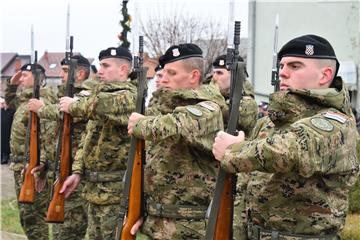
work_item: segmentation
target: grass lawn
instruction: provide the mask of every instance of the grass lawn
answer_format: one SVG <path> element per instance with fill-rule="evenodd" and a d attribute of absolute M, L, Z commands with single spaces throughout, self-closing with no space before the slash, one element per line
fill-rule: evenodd
<path fill-rule="evenodd" d="M 9 200 L 1 200 L 1 230 L 3 231 L 15 233 L 20 234 L 24 234 L 20 225 L 17 206 L 16 199 Z M 346 224 L 344 229 L 342 233 L 342 239 L 347 240 L 360 240 L 360 214 L 349 214 L 346 220 Z"/>

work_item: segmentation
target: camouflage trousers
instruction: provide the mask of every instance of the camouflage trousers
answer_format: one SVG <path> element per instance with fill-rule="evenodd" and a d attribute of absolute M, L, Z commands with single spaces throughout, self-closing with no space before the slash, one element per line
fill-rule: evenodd
<path fill-rule="evenodd" d="M 49 224 L 45 220 L 47 209 L 47 205 L 49 200 L 50 192 L 50 188 L 48 183 L 44 190 L 40 193 L 36 192 L 35 196 L 35 200 L 34 204 L 24 204 L 18 203 L 19 212 L 21 225 L 26 235 L 29 240 L 49 240 Z M 23 179 L 20 171 L 14 171 L 15 188 L 17 199 L 19 195 L 22 184 Z"/>
<path fill-rule="evenodd" d="M 75 192 L 72 193 L 69 198 L 65 199 L 65 219 L 63 224 L 53 224 L 53 240 L 71 240 L 84 239 L 86 234 L 88 223 L 88 206 L 87 202 L 81 195 L 82 187 L 81 183 Z"/>
<path fill-rule="evenodd" d="M 89 210 L 88 214 L 89 218 L 88 231 L 89 239 L 94 240 L 105 240 L 109 239 L 113 240 L 115 237 L 116 228 L 119 218 L 120 204 L 101 205 L 89 203 Z"/>
<path fill-rule="evenodd" d="M 247 238 L 247 232 L 246 227 L 247 223 L 246 210 L 246 204 L 247 188 L 248 182 L 250 178 L 249 174 L 245 173 L 239 173 L 238 175 L 237 173 L 237 178 L 236 191 L 234 204 L 233 223 L 233 239 L 236 240 L 246 240 Z"/>
<path fill-rule="evenodd" d="M 141 240 L 155 239 L 164 240 L 170 239 L 174 240 L 197 239 L 202 239 L 205 237 L 206 225 L 206 221 L 204 220 L 195 221 L 191 220 L 175 220 L 167 218 L 155 217 L 148 215 L 142 227 L 141 232 L 137 234 L 136 239 Z"/>

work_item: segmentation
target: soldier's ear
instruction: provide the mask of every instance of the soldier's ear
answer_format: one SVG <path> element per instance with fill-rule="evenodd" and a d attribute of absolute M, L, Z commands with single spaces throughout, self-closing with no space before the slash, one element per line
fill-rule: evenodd
<path fill-rule="evenodd" d="M 333 68 L 329 67 L 324 67 L 322 70 L 322 77 L 319 82 L 319 83 L 321 86 L 325 86 L 330 85 L 333 79 L 334 72 Z"/>
<path fill-rule="evenodd" d="M 199 70 L 197 69 L 193 69 L 191 72 L 191 83 L 194 84 L 199 84 L 201 81 L 201 74 Z"/>

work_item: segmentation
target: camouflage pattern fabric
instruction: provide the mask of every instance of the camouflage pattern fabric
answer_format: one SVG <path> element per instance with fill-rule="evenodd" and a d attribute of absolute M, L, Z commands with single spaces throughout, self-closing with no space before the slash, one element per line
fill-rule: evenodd
<path fill-rule="evenodd" d="M 218 89 L 213 86 L 205 85 L 195 90 L 182 90 L 170 91 L 163 89 L 159 90 L 154 96 L 153 104 L 147 110 L 147 116 L 139 121 L 134 127 L 134 136 L 145 139 L 147 146 L 146 163 L 144 173 L 144 189 L 146 201 L 165 205 L 207 207 L 212 197 L 218 166 L 214 160 L 211 151 L 215 135 L 218 131 L 223 129 L 223 122 L 221 109 L 227 106 Z M 204 237 L 206 227 L 205 219 L 197 220 L 190 220 L 180 219 L 180 213 L 177 219 L 148 215 L 142 227 L 141 233 L 153 239 L 199 239 Z"/>
<path fill-rule="evenodd" d="M 82 182 L 65 202 L 65 220 L 63 224 L 53 224 L 53 235 L 54 239 L 64 240 L 67 239 L 82 239 L 85 237 L 88 224 L 88 215 L 87 217 L 88 205 L 81 195 L 83 187 Z M 45 145 L 45 151 L 42 152 L 42 157 L 49 162 L 49 169 L 55 172 L 56 141 L 53 140 L 58 138 L 61 121 L 60 123 L 60 114 L 57 104 L 47 104 L 38 110 L 38 116 L 43 119 L 52 120 L 52 125 L 45 131 L 52 135 L 48 142 Z M 75 156 L 77 148 L 80 144 L 81 136 L 85 130 L 87 121 L 80 118 L 74 118 L 72 123 L 73 131 L 72 148 L 73 152 L 71 156 Z M 79 98 L 88 96 L 91 90 L 80 84 L 74 84 L 74 96 Z M 58 98 L 64 96 L 65 90 L 64 85 L 60 85 L 58 88 Z M 85 91 L 89 93 L 84 94 Z"/>
<path fill-rule="evenodd" d="M 262 180 L 260 191 L 253 193 L 254 199 L 249 204 L 252 223 L 268 230 L 275 229 L 282 232 L 297 234 L 320 235 L 338 233 L 343 228 L 348 207 L 348 191 L 355 182 L 358 175 L 359 165 L 356 154 L 356 140 L 358 136 L 354 117 L 351 112 L 349 96 L 344 85 L 340 84 L 336 88 L 305 90 L 288 90 L 271 94 L 269 110 L 270 115 L 257 123 L 252 139 L 231 146 L 226 151 L 221 165 L 230 172 L 248 172 L 256 170 L 269 175 Z"/>
<path fill-rule="evenodd" d="M 107 239 L 111 240 L 115 239 L 115 233 L 116 229 L 115 227 L 119 219 L 120 205 L 121 204 L 100 205 L 89 203 L 89 224 L 88 233 L 89 239 L 96 240 L 100 240 Z"/>
<path fill-rule="evenodd" d="M 126 165 L 130 140 L 127 130 L 127 124 L 130 114 L 135 110 L 136 92 L 136 87 L 128 82 L 115 82 L 111 83 L 98 83 L 91 95 L 85 98 L 81 98 L 70 106 L 70 112 L 73 117 L 90 119 L 87 125 L 72 166 L 73 173 L 81 174 L 84 183 L 83 196 L 90 205 L 89 215 L 91 236 L 95 239 L 102 237 L 108 239 L 110 229 L 114 231 L 117 223 L 113 217 L 118 217 L 119 213 L 121 196 L 123 191 L 123 184 L 118 177 L 118 173 L 126 170 Z M 87 178 L 85 173 L 97 174 L 101 178 L 101 173 L 106 173 L 106 181 L 101 181 L 95 182 Z"/>
<path fill-rule="evenodd" d="M 51 184 L 48 183 L 45 188 L 42 192 L 36 192 L 35 196 L 35 200 L 34 204 L 22 204 L 18 202 L 20 221 L 22 227 L 25 233 L 26 237 L 30 240 L 49 240 L 49 226 L 45 219 L 46 219 L 47 205 L 49 200 L 50 192 L 50 188 Z M 23 180 L 23 176 L 20 171 L 14 171 L 15 187 L 16 196 L 19 196 Z"/>
<path fill-rule="evenodd" d="M 92 172 L 115 172 L 116 178 L 118 171 L 125 171 L 130 138 L 127 132 L 127 124 L 130 113 L 134 111 L 136 98 L 136 88 L 131 84 L 126 82 L 120 83 L 100 83 L 90 97 L 81 99 L 70 105 L 70 112 L 72 116 L 77 117 L 85 116 L 90 119 L 86 127 L 85 135 L 81 144 L 81 150 L 77 152 L 72 168 L 74 173 L 78 173 L 83 174 L 87 171 Z M 84 195 L 89 202 L 101 205 L 120 203 L 122 188 L 122 183 L 118 181 L 99 182 L 97 183 L 89 182 L 85 180 Z"/>
<path fill-rule="evenodd" d="M 16 109 L 13 122 L 10 140 L 11 156 L 10 170 L 14 171 L 15 185 L 15 190 L 18 198 L 23 179 L 21 175 L 21 172 L 24 167 L 23 159 L 25 154 L 26 131 L 29 117 L 29 111 L 27 105 L 28 101 L 32 96 L 32 88 L 29 88 L 17 91 L 17 86 L 9 85 L 6 91 L 5 99 L 11 107 Z M 45 216 L 47 209 L 47 204 L 49 200 L 50 190 L 49 183 L 42 193 L 36 193 L 34 204 L 18 204 L 20 216 L 20 221 L 23 229 L 29 240 L 30 239 L 48 239 L 49 230 L 48 225 L 45 221 Z M 55 96 L 49 88 L 41 88 L 40 93 L 41 99 L 45 102 L 50 103 L 55 101 Z M 40 130 L 44 135 L 49 122 L 40 120 Z M 45 143 L 41 142 L 41 147 L 43 147 Z M 43 141 L 44 137 L 40 139 Z"/>

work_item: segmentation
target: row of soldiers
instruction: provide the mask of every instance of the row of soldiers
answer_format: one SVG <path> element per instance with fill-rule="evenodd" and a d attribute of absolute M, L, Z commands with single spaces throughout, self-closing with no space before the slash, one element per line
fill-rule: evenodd
<path fill-rule="evenodd" d="M 207 223 L 207 210 L 213 196 L 217 173 L 220 167 L 231 173 L 236 173 L 238 177 L 233 226 L 235 239 L 337 239 L 344 225 L 348 204 L 348 191 L 358 178 L 359 166 L 356 149 L 358 136 L 347 89 L 341 79 L 336 77 L 339 66 L 334 50 L 326 39 L 313 35 L 305 35 L 292 40 L 283 46 L 278 55 L 280 63 L 280 91 L 270 95 L 269 115 L 257 120 L 257 106 L 251 84 L 246 80 L 239 111 L 238 136 L 232 136 L 222 131 L 226 128 L 229 116 L 230 73 L 226 68 L 226 55 L 217 57 L 213 65 L 213 76 L 210 84 L 203 84 L 204 62 L 201 49 L 195 44 L 172 45 L 159 60 L 157 86 L 144 115 L 134 112 L 137 95 L 135 84 L 128 77 L 132 68 L 132 55 L 126 48 L 112 47 L 101 51 L 99 55 L 100 67 L 98 74 L 100 81 L 88 80 L 90 63 L 82 56 L 73 56 L 78 60 L 74 98 L 64 97 L 64 85 L 59 86 L 57 97 L 47 86 L 41 89 L 40 100 L 32 99 L 33 68 L 40 68 L 44 79 L 44 70 L 40 65 L 26 64 L 12 78 L 6 90 L 6 102 L 16 108 L 11 136 L 11 168 L 14 172 L 17 195 L 22 182 L 23 160 L 25 153 L 27 119 L 30 111 L 36 112 L 41 120 L 41 164 L 33 170 L 36 180 L 37 195 L 34 205 L 19 204 L 21 223 L 28 239 L 48 239 L 48 226 L 44 219 L 53 177 L 56 151 L 55 140 L 59 134 L 60 112 L 70 113 L 74 120 L 73 149 L 74 158 L 71 175 L 67 178 L 61 191 L 67 197 L 64 224 L 56 224 L 53 229 L 54 239 L 83 239 L 87 231 L 89 239 L 114 239 L 116 225 L 119 218 L 130 136 L 146 140 L 146 160 L 144 175 L 145 214 L 133 227 L 131 231 L 138 239 L 204 239 Z M 65 58 L 62 62 L 63 82 L 67 82 L 69 63 Z"/>

